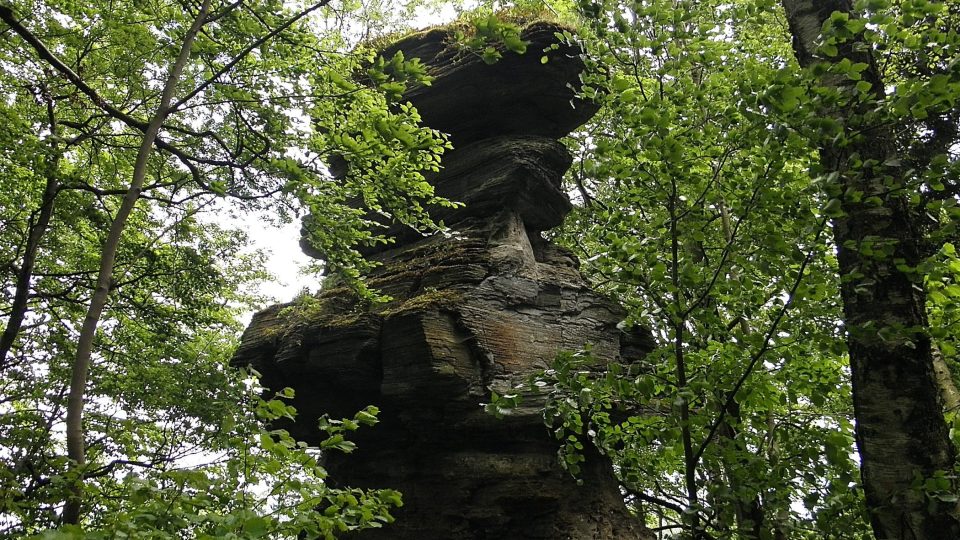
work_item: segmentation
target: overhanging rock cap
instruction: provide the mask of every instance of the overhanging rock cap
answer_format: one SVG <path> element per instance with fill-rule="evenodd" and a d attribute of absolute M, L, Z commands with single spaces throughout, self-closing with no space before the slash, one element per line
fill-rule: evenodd
<path fill-rule="evenodd" d="M 493 136 L 514 135 L 533 135 L 559 139 L 582 125 L 598 111 L 598 105 L 578 98 L 575 91 L 581 87 L 580 75 L 585 68 L 579 47 L 558 37 L 566 28 L 556 23 L 540 21 L 531 23 L 522 29 L 520 37 L 529 43 L 524 54 L 504 51 L 501 59 L 493 64 L 484 63 L 480 55 L 456 45 L 453 28 L 437 28 L 410 35 L 387 47 L 380 54 L 389 59 L 397 52 L 403 52 L 405 58 L 419 58 L 433 78 L 431 86 L 415 86 L 403 95 L 418 109 L 425 125 L 450 134 L 455 145 L 459 146 Z"/>

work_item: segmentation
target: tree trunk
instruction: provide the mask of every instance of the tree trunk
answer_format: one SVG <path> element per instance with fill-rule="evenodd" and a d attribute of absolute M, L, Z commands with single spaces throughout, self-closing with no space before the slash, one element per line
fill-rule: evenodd
<path fill-rule="evenodd" d="M 948 364 L 944 358 L 940 349 L 936 345 L 932 345 L 932 351 L 933 365 L 940 390 L 943 407 L 946 412 L 955 412 L 960 411 L 960 392 L 954 382 L 953 375 Z"/>
<path fill-rule="evenodd" d="M 905 273 L 895 260 L 915 268 L 922 256 L 919 248 L 922 234 L 901 182 L 903 172 L 891 160 L 897 151 L 891 133 L 881 125 L 856 133 L 849 128 L 871 106 L 852 96 L 852 105 L 824 112 L 848 127 L 846 142 L 821 142 L 820 155 L 823 173 L 837 172 L 842 215 L 832 221 L 842 281 L 841 291 L 851 367 L 857 444 L 861 460 L 861 475 L 873 530 L 878 539 L 935 539 L 960 538 L 960 523 L 955 505 L 928 500 L 922 490 L 914 487 L 917 479 L 931 478 L 937 471 L 951 471 L 956 458 L 942 411 L 930 340 L 926 332 L 925 294 L 915 275 Z M 849 0 L 783 0 L 798 62 L 805 68 L 824 60 L 815 57 L 821 27 L 834 11 L 851 13 Z M 883 98 L 883 81 L 868 49 L 849 42 L 840 44 L 836 62 L 844 58 L 868 64 L 861 79 L 870 83 L 873 96 Z M 843 92 L 852 92 L 852 80 L 825 75 L 820 82 Z M 886 247 L 884 256 L 874 255 Z"/>
<path fill-rule="evenodd" d="M 678 315 L 684 312 L 679 283 L 679 225 L 676 210 L 676 204 L 678 200 L 676 182 L 672 186 L 672 193 L 668 203 L 670 218 L 671 246 L 671 280 L 674 287 L 673 299 L 676 315 L 672 324 L 674 331 L 674 351 L 676 375 L 676 384 L 679 393 L 688 390 L 687 372 L 684 355 L 684 335 L 685 321 Z M 701 540 L 706 537 L 700 521 L 700 507 L 696 474 L 699 460 L 695 453 L 692 442 L 690 424 L 690 408 L 688 399 L 681 396 L 679 409 L 681 437 L 684 453 L 684 477 L 687 494 L 687 507 L 689 511 L 683 516 L 684 522 L 689 528 L 694 539 Z"/>
<path fill-rule="evenodd" d="M 28 236 L 20 268 L 17 275 L 10 315 L 6 326 L 0 338 L 0 371 L 6 368 L 6 360 L 20 330 L 27 312 L 27 306 L 34 268 L 41 241 L 48 228 L 55 204 L 55 199 L 59 189 L 58 170 L 61 153 L 57 139 L 59 131 L 52 99 L 46 95 L 48 123 L 51 133 L 51 159 L 47 166 L 46 183 L 40 206 L 31 217 Z"/>
<path fill-rule="evenodd" d="M 196 36 L 205 22 L 210 5 L 210 0 L 204 1 L 196 18 L 184 37 L 179 54 L 166 80 L 160 101 L 147 129 L 144 133 L 134 166 L 131 182 L 111 226 L 102 250 L 100 267 L 95 291 L 86 315 L 77 344 L 77 353 L 73 366 L 67 407 L 66 430 L 68 456 L 81 472 L 85 461 L 84 433 L 82 423 L 85 390 L 95 336 L 102 312 L 109 296 L 115 259 L 126 222 L 138 200 L 146 177 L 148 161 L 152 153 L 155 140 L 170 111 L 170 104 Z M 79 523 L 82 500 L 82 475 L 74 485 L 63 511 L 63 523 Z"/>

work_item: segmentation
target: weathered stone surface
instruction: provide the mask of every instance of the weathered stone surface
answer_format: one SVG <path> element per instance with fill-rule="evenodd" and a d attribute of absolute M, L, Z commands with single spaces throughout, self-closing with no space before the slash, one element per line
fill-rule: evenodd
<path fill-rule="evenodd" d="M 391 303 L 363 310 L 346 290 L 327 287 L 309 307 L 276 306 L 254 316 L 233 362 L 256 367 L 268 388 L 294 387 L 301 420 L 290 428 L 298 438 L 318 444 L 315 417 L 325 413 L 344 417 L 371 403 L 381 407 L 381 424 L 358 432 L 358 451 L 348 456 L 331 455 L 327 465 L 335 481 L 357 487 L 390 487 L 403 492 L 405 506 L 396 513 L 397 522 L 383 530 L 364 531 L 358 538 L 411 540 L 540 539 L 632 539 L 649 537 L 640 520 L 628 514 L 608 462 L 592 455 L 582 473 L 582 486 L 558 466 L 558 447 L 541 422 L 542 395 L 528 391 L 522 406 L 502 421 L 486 414 L 480 405 L 493 389 L 504 394 L 533 373 L 546 367 L 560 350 L 576 350 L 590 344 L 601 369 L 606 362 L 638 362 L 653 346 L 651 335 L 639 330 L 626 335 L 617 326 L 625 314 L 616 304 L 594 293 L 581 278 L 575 257 L 541 237 L 541 231 L 558 225 L 571 206 L 559 184 L 571 158 L 555 139 L 586 119 L 567 109 L 558 109 L 540 132 L 519 134 L 508 124 L 485 123 L 461 112 L 462 139 L 480 138 L 448 155 L 441 173 L 430 178 L 440 194 L 468 203 L 465 208 L 438 214 L 456 234 L 426 238 L 393 229 L 396 243 L 370 256 L 382 265 L 368 277 L 369 283 L 394 297 Z M 464 100 L 489 100 L 498 119 L 512 112 L 496 100 L 498 93 L 523 92 L 524 71 L 518 80 L 477 78 L 486 64 L 452 65 L 442 58 L 434 62 L 442 74 L 428 92 L 458 91 L 459 86 L 445 86 L 444 77 L 472 80 L 477 87 Z M 539 91 L 560 94 L 571 74 L 545 76 L 540 71 Z M 405 49 L 412 54 L 439 50 L 431 37 Z M 425 89 L 418 99 L 434 103 Z M 546 35 L 548 27 L 539 24 L 535 31 Z"/>
<path fill-rule="evenodd" d="M 645 333 L 625 334 L 615 327 L 624 315 L 618 308 L 586 287 L 570 258 L 561 266 L 554 259 L 539 258 L 529 233 L 515 213 L 507 211 L 491 223 L 472 222 L 457 239 L 430 238 L 380 255 L 385 265 L 370 278 L 373 283 L 389 284 L 398 299 L 369 313 L 314 314 L 312 321 L 293 311 L 280 317 L 276 308 L 258 314 L 245 335 L 234 362 L 253 365 L 264 374 L 264 384 L 295 388 L 295 404 L 305 419 L 327 412 L 345 416 L 371 402 L 382 409 L 382 424 L 359 433 L 359 451 L 348 456 L 332 456 L 328 466 L 334 479 L 352 486 L 396 488 L 404 493 L 405 506 L 397 513 L 398 521 L 383 531 L 363 533 L 363 539 L 478 539 L 482 538 L 611 539 L 643 537 L 641 524 L 627 513 L 608 464 L 596 455 L 584 472 L 581 486 L 558 467 L 556 447 L 541 422 L 542 396 L 530 394 L 516 414 L 500 421 L 484 413 L 480 406 L 493 388 L 503 393 L 535 371 L 546 367 L 560 349 L 575 350 L 592 343 L 595 356 L 606 360 L 635 361 L 653 346 Z M 319 442 L 310 421 L 293 427 L 296 435 L 310 442 Z M 346 305 L 339 291 L 321 293 L 321 301 Z"/>
<path fill-rule="evenodd" d="M 580 87 L 580 75 L 584 68 L 578 48 L 559 42 L 555 34 L 564 30 L 554 24 L 541 22 L 529 25 L 521 32 L 521 38 L 530 42 L 527 53 L 521 55 L 504 50 L 502 60 L 490 65 L 485 64 L 478 54 L 453 46 L 453 30 L 436 29 L 411 35 L 384 50 L 381 54 L 388 59 L 397 51 L 403 51 L 405 58 L 420 58 L 434 78 L 431 86 L 412 89 L 404 96 L 416 106 L 426 124 L 449 134 L 457 147 L 486 138 L 505 135 L 536 135 L 558 139 L 573 131 L 596 113 L 597 105 L 577 98 L 573 89 Z M 560 48 L 543 53 L 544 49 L 558 43 Z M 548 63 L 540 63 L 543 55 L 548 55 Z"/>
<path fill-rule="evenodd" d="M 518 215 L 527 228 L 538 231 L 549 230 L 559 225 L 572 208 L 569 198 L 561 189 L 563 175 L 570 166 L 572 159 L 565 146 L 555 139 L 536 136 L 505 136 L 485 139 L 451 151 L 444 156 L 440 173 L 428 173 L 425 178 L 434 185 L 436 195 L 464 204 L 456 208 L 438 207 L 429 208 L 432 218 L 456 229 L 464 220 L 497 214 L 506 209 Z M 396 244 L 381 244 L 359 248 L 363 256 L 371 256 L 400 244 L 416 241 L 422 238 L 419 232 L 396 222 L 388 222 L 381 216 L 371 214 L 369 218 L 386 226 L 385 236 L 394 238 Z M 308 255 L 320 257 L 304 240 L 300 245 Z"/>

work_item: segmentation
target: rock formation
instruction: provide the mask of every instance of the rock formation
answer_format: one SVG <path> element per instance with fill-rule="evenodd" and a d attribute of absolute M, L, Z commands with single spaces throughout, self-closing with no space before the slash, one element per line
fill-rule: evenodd
<path fill-rule="evenodd" d="M 434 30 L 402 40 L 384 54 L 401 49 L 407 58 L 420 57 L 436 78 L 432 86 L 413 89 L 406 97 L 418 108 L 426 124 L 450 133 L 457 148 L 444 157 L 443 170 L 429 179 L 441 195 L 467 204 L 439 215 L 456 235 L 425 237 L 395 228 L 396 242 L 368 255 L 382 264 L 367 280 L 395 300 L 373 309 L 361 309 L 346 290 L 327 287 L 310 310 L 286 310 L 277 305 L 256 315 L 233 362 L 255 366 L 267 387 L 293 387 L 301 420 L 291 429 L 299 439 L 316 442 L 315 418 L 324 413 L 344 417 L 371 403 L 381 408 L 381 424 L 357 432 L 358 451 L 348 456 L 331 455 L 327 465 L 334 480 L 356 487 L 389 487 L 402 491 L 405 504 L 389 527 L 356 535 L 365 539 L 625 539 L 649 537 L 639 519 L 628 514 L 608 462 L 595 455 L 584 467 L 581 486 L 558 466 L 557 446 L 541 420 L 542 396 L 531 394 L 513 414 L 498 420 L 481 409 L 493 389 L 503 393 L 550 363 L 559 350 L 577 350 L 591 343 L 595 357 L 608 361 L 636 361 L 652 348 L 652 339 L 642 332 L 625 334 L 616 327 L 624 315 L 615 304 L 591 291 L 579 273 L 575 257 L 543 238 L 540 232 L 559 225 L 571 206 L 560 182 L 572 159 L 558 139 L 587 120 L 595 111 L 594 105 L 576 100 L 571 89 L 583 67 L 575 49 L 567 44 L 551 51 L 545 65 L 539 52 L 556 41 L 557 26 L 538 22 L 525 28 L 522 37 L 531 42 L 528 55 L 504 54 L 502 61 L 490 66 L 471 55 L 457 54 L 444 30 Z"/>

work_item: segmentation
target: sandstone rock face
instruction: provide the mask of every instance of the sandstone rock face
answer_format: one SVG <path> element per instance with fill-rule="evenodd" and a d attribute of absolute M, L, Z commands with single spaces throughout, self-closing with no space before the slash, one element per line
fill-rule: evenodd
<path fill-rule="evenodd" d="M 309 310 L 275 306 L 255 315 L 233 362 L 257 368 L 268 388 L 293 387 L 301 420 L 290 429 L 298 438 L 317 443 L 315 420 L 319 415 L 346 416 L 371 403 L 381 408 L 381 424 L 358 432 L 356 453 L 329 456 L 330 477 L 352 487 L 390 487 L 402 491 L 405 505 L 396 512 L 396 524 L 356 535 L 365 539 L 435 540 L 446 539 L 626 539 L 650 537 L 639 519 L 627 513 L 608 462 L 595 455 L 586 462 L 580 485 L 558 466 L 557 445 L 541 421 L 542 396 L 530 394 L 515 413 L 498 421 L 480 407 L 493 390 L 502 393 L 548 365 L 560 350 L 577 350 L 590 343 L 597 358 L 611 362 L 636 362 L 653 346 L 649 335 L 638 331 L 626 335 L 616 327 L 624 315 L 615 304 L 591 291 L 579 273 L 575 257 L 542 238 L 541 231 L 557 226 L 571 207 L 560 182 L 572 159 L 557 139 L 590 118 L 592 105 L 571 106 L 571 89 L 583 64 L 566 45 L 544 66 L 535 51 L 522 56 L 507 54 L 494 66 L 456 57 L 443 46 L 442 32 L 434 31 L 409 38 L 396 45 L 408 57 L 419 56 L 438 75 L 433 86 L 412 91 L 409 96 L 430 126 L 449 131 L 460 146 L 444 158 L 444 170 L 430 179 L 439 194 L 467 204 L 438 215 L 456 234 L 426 238 L 395 227 L 396 243 L 369 256 L 382 263 L 368 281 L 395 299 L 390 304 L 362 310 L 345 289 L 327 288 Z M 537 52 L 550 43 L 557 28 L 537 23 L 523 33 Z M 539 96 L 552 96 L 533 110 L 522 108 Z"/>
<path fill-rule="evenodd" d="M 584 123 L 597 111 L 597 105 L 577 99 L 572 87 L 579 86 L 579 75 L 583 69 L 576 47 L 559 42 L 554 34 L 563 30 L 555 25 L 541 22 L 531 24 L 522 31 L 521 38 L 529 43 L 527 54 L 504 53 L 502 59 L 492 66 L 486 65 L 476 54 L 449 46 L 452 36 L 450 30 L 436 29 L 412 35 L 385 49 L 382 54 L 388 59 L 397 51 L 403 51 L 405 58 L 420 58 L 434 78 L 431 86 L 411 89 L 406 96 L 418 109 L 426 125 L 450 134 L 457 147 L 492 136 L 505 135 L 537 135 L 557 139 L 566 135 Z M 552 45 L 559 45 L 556 50 L 541 52 Z M 540 63 L 543 55 L 549 57 L 546 64 Z"/>

